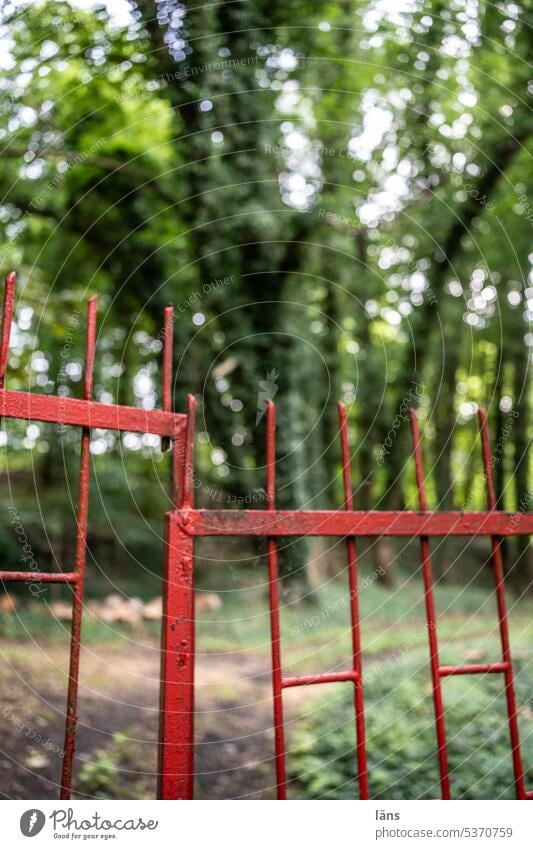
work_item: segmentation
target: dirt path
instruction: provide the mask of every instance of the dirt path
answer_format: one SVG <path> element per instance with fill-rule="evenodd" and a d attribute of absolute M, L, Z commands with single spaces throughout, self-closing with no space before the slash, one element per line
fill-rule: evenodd
<path fill-rule="evenodd" d="M 78 797 L 115 798 L 154 798 L 155 790 L 159 657 L 157 643 L 145 641 L 118 648 L 92 644 L 82 650 L 75 787 Z M 268 660 L 238 653 L 200 655 L 197 660 L 196 769 L 198 798 L 271 798 L 275 796 L 270 672 Z M 57 798 L 60 773 L 68 655 L 66 648 L 57 644 L 3 643 L 0 671 L 0 791 L 3 798 Z M 289 725 L 299 699 L 292 699 L 286 708 Z"/>

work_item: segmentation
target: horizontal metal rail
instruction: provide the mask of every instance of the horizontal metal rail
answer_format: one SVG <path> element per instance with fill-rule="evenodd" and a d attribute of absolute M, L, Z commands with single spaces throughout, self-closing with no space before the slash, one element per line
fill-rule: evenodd
<path fill-rule="evenodd" d="M 281 683 L 281 688 L 288 688 L 298 686 L 303 686 L 319 684 L 336 683 L 345 682 L 349 681 L 353 683 L 359 680 L 359 674 L 353 670 L 336 673 L 325 673 L 313 675 L 302 676 L 286 678 L 282 678 Z"/>
<path fill-rule="evenodd" d="M 30 572 L 2 570 L 0 573 L 0 580 L 6 582 L 22 582 L 31 583 L 33 582 L 74 584 L 78 579 L 78 573 L 74 572 L 59 572 L 55 573 L 39 572 Z"/>
<path fill-rule="evenodd" d="M 470 674 L 501 673 L 509 671 L 509 663 L 505 662 L 497 662 L 493 663 L 447 666 L 441 666 L 438 671 L 441 676 L 461 675 Z"/>
<path fill-rule="evenodd" d="M 70 398 L 11 390 L 0 389 L 0 416 L 25 420 L 47 422 L 65 426 L 75 426 L 90 429 L 104 429 L 142 433 L 149 433 L 165 437 L 175 438 L 185 429 L 186 415 L 158 410 L 145 410 L 138 408 L 101 403 L 90 400 Z"/>
<path fill-rule="evenodd" d="M 507 513 L 498 511 L 462 513 L 458 511 L 442 512 L 418 511 L 359 511 L 323 510 L 309 511 L 217 510 L 185 509 L 174 513 L 172 519 L 190 536 L 268 536 L 272 537 L 301 536 L 334 536 L 342 538 L 352 536 L 433 537 L 460 536 L 508 536 L 533 533 L 533 513 Z"/>

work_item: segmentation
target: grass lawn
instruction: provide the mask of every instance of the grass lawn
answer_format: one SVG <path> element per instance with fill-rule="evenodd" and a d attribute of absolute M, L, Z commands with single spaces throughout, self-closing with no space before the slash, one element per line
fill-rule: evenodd
<path fill-rule="evenodd" d="M 360 597 L 368 751 L 371 793 L 374 798 L 438 798 L 439 792 L 422 580 L 418 571 L 413 575 L 400 577 L 394 590 L 387 589 L 363 573 Z M 199 702 L 198 741 L 212 739 L 215 727 L 222 741 L 235 737 L 230 772 L 227 752 L 211 759 L 199 786 L 205 798 L 233 795 L 242 764 L 254 773 L 259 796 L 273 795 L 270 687 L 268 676 L 270 650 L 267 587 L 262 569 L 260 579 L 251 586 L 248 572 L 246 586 L 238 572 L 222 587 L 215 587 L 224 601 L 221 610 L 198 614 L 197 631 Z M 351 684 L 285 691 L 290 795 L 306 798 L 356 798 L 353 708 Z M 479 798 L 513 797 L 513 790 L 502 676 L 460 676 L 443 682 L 454 797 Z M 317 589 L 306 602 L 282 601 L 281 617 L 284 675 L 296 675 L 350 668 L 350 629 L 345 574 Z M 494 594 L 484 587 L 444 585 L 435 588 L 441 662 L 457 664 L 500 660 L 500 649 Z M 98 669 L 88 669 L 88 686 L 93 689 L 95 717 L 100 709 L 97 694 L 106 684 L 106 655 L 118 689 L 122 659 L 125 667 L 144 645 L 156 703 L 158 622 L 106 624 L 84 615 L 83 644 L 100 659 Z M 122 773 L 136 777 L 136 761 L 146 760 L 147 742 L 141 755 L 134 746 L 135 712 L 128 717 L 129 726 L 122 728 L 117 710 L 111 735 L 92 753 L 89 737 L 85 747 L 81 789 L 85 794 L 107 799 L 114 791 L 133 798 L 153 793 L 147 782 L 120 783 Z M 16 667 L 45 647 L 64 653 L 69 639 L 69 623 L 55 621 L 44 602 L 30 608 L 21 602 L 14 613 L 1 615 L 0 632 L 3 661 Z M 516 668 L 520 729 L 529 787 L 533 787 L 533 602 L 509 597 L 511 636 Z M 238 735 L 243 700 L 254 716 L 250 734 Z M 155 740 L 157 717 L 150 702 L 150 740 Z M 56 687 L 53 675 L 47 675 L 46 688 Z M 63 702 L 63 694 L 57 695 L 58 714 Z M 39 663 L 33 664 L 32 675 L 37 676 Z M 216 775 L 225 776 L 213 789 Z M 63 691 L 64 675 L 56 686 Z"/>

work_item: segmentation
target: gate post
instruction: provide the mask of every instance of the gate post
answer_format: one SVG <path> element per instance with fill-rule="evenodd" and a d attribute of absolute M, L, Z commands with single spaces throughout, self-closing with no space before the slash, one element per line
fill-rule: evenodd
<path fill-rule="evenodd" d="M 163 573 L 163 610 L 161 636 L 160 725 L 158 784 L 158 797 L 162 799 L 192 799 L 194 778 L 194 684 L 195 638 L 194 581 L 194 537 L 187 532 L 187 513 L 193 506 L 193 462 L 196 402 L 193 396 L 189 395 L 185 441 L 175 437 L 173 448 L 173 467 L 175 488 L 174 502 L 179 504 L 179 511 L 166 514 L 164 575 Z"/>
<path fill-rule="evenodd" d="M 191 799 L 193 795 L 194 707 L 194 592 L 193 575 L 194 539 L 184 531 L 178 523 L 175 512 L 166 515 L 166 530 L 162 632 L 160 719 L 160 748 L 158 797 L 162 799 Z"/>

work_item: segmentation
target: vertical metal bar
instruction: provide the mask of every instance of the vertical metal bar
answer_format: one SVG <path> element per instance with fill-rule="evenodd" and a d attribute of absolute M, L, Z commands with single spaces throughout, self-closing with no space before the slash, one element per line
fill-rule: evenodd
<path fill-rule="evenodd" d="M 185 450 L 186 434 L 180 438 L 180 434 L 176 433 L 173 438 L 172 449 L 172 501 L 175 509 L 179 506 L 180 493 L 182 492 L 184 472 L 183 474 L 185 458 Z"/>
<path fill-rule="evenodd" d="M 442 799 L 451 799 L 447 753 L 446 734 L 439 663 L 437 628 L 433 589 L 433 580 L 429 541 L 428 537 L 420 536 L 421 554 L 430 655 L 433 695 L 435 715 Z M 421 511 L 427 511 L 427 505 L 419 426 L 415 409 L 409 409 L 410 417 L 419 505 Z"/>
<path fill-rule="evenodd" d="M 504 573 L 501 549 L 501 538 L 492 535 L 491 540 L 492 562 L 493 567 L 503 662 L 507 664 L 504 674 L 507 709 L 512 752 L 513 768 L 517 798 L 522 799 L 527 798 L 524 783 L 524 776 L 521 755 L 512 663 L 504 586 Z M 494 485 L 489 433 L 486 412 L 479 407 L 478 415 L 487 498 L 487 504 L 490 511 L 496 509 L 497 500 Z"/>
<path fill-rule="evenodd" d="M 358 584 L 358 573 L 355 537 L 348 537 L 346 541 L 350 598 L 353 669 L 357 674 L 357 679 L 354 683 L 354 706 L 357 738 L 356 742 L 357 750 L 359 793 L 360 799 L 369 799 L 369 794 L 366 747 L 364 708 L 364 696 L 362 670 Z M 349 511 L 353 511 L 353 499 L 349 445 L 347 427 L 347 412 L 344 404 L 338 401 L 339 428 L 343 474 L 345 509 Z"/>
<path fill-rule="evenodd" d="M 160 721 L 159 779 L 158 798 L 163 799 L 193 799 L 194 779 L 194 588 L 193 584 L 194 540 L 177 522 L 174 513 L 167 515 L 163 594 Z"/>
<path fill-rule="evenodd" d="M 164 330 L 163 353 L 163 410 L 169 412 L 172 410 L 172 371 L 173 347 L 173 319 L 174 309 L 171 305 L 164 309 Z"/>
<path fill-rule="evenodd" d="M 164 592 L 163 605 L 161 661 L 160 729 L 158 793 L 160 799 L 192 799 L 194 788 L 194 660 L 195 644 L 194 577 L 194 539 L 187 531 L 187 509 L 193 508 L 193 462 L 196 400 L 189 394 L 187 426 L 183 456 L 180 463 L 177 439 L 174 446 L 175 470 L 179 475 L 179 514 L 167 514 L 165 556 L 163 583 Z"/>
<path fill-rule="evenodd" d="M 183 467 L 183 473 L 182 486 L 180 498 L 180 508 L 184 510 L 192 508 L 194 503 L 194 448 L 195 432 L 196 410 L 196 398 L 190 393 L 187 399 L 188 408 L 187 417 L 187 424 L 185 442 L 185 453 Z"/>
<path fill-rule="evenodd" d="M 8 361 L 10 336 L 12 321 L 16 280 L 16 272 L 10 272 L 5 279 L 0 344 L 0 388 L 4 387 Z"/>
<path fill-rule="evenodd" d="M 279 587 L 277 545 L 275 537 L 267 537 L 267 549 L 269 580 L 269 597 L 270 617 L 273 702 L 277 796 L 278 800 L 286 800 L 285 742 L 283 712 L 280 632 Z M 266 434 L 266 484 L 267 510 L 275 511 L 275 473 L 276 451 L 275 443 L 276 411 L 274 403 L 270 400 L 267 409 Z"/>
<path fill-rule="evenodd" d="M 80 646 L 84 591 L 90 471 L 90 428 L 82 428 L 77 517 L 77 531 L 74 568 L 77 577 L 73 587 L 73 612 L 71 628 L 71 639 L 65 734 L 64 753 L 60 799 L 69 799 L 71 795 L 73 762 L 76 738 Z M 87 325 L 84 382 L 84 400 L 91 400 L 92 393 L 95 349 L 96 343 L 96 327 L 97 297 L 93 296 L 87 303 Z"/>
<path fill-rule="evenodd" d="M 167 306 L 164 311 L 163 350 L 163 369 L 162 392 L 163 410 L 166 412 L 172 412 L 172 376 L 173 354 L 173 332 L 174 310 L 173 306 Z M 169 444 L 169 437 L 163 437 L 161 443 L 161 447 L 163 451 L 168 450 Z"/>
<path fill-rule="evenodd" d="M 194 396 L 190 394 L 187 397 L 187 425 L 185 435 L 183 440 L 176 435 L 173 441 L 173 502 L 180 509 L 186 509 L 193 506 L 194 475 L 194 465 L 193 461 L 196 412 L 196 401 Z"/>

